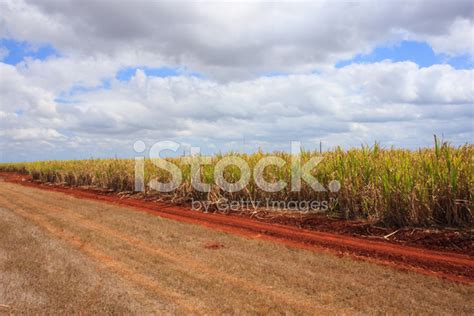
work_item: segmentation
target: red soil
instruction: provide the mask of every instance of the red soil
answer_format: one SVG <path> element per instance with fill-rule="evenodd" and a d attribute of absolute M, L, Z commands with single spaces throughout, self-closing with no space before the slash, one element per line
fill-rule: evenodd
<path fill-rule="evenodd" d="M 474 284 L 474 256 L 469 255 L 469 251 L 463 254 L 450 251 L 441 251 L 430 249 L 430 246 L 416 247 L 397 244 L 381 240 L 373 240 L 341 234 L 320 231 L 316 231 L 285 225 L 257 221 L 246 217 L 191 211 L 189 208 L 129 198 L 122 198 L 113 194 L 91 190 L 41 184 L 28 181 L 28 176 L 9 173 L 0 173 L 0 177 L 6 181 L 53 191 L 65 193 L 76 197 L 97 200 L 115 204 L 127 206 L 162 217 L 184 222 L 202 225 L 213 229 L 248 237 L 265 239 L 284 244 L 288 246 L 322 252 L 328 252 L 340 255 L 348 255 L 352 257 L 390 266 L 465 283 Z"/>

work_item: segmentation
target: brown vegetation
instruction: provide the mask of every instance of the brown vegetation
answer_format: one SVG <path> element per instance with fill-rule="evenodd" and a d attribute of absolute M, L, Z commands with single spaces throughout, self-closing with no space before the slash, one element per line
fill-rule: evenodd
<path fill-rule="evenodd" d="M 426 148 L 413 151 L 392 148 L 385 149 L 376 144 L 371 147 L 365 146 L 360 149 L 343 150 L 338 148 L 329 152 L 322 153 L 323 159 L 311 172 L 324 187 L 328 188 L 332 180 L 338 180 L 341 185 L 339 192 L 316 192 L 304 180 L 300 192 L 292 192 L 290 184 L 278 192 L 271 193 L 261 190 L 251 176 L 248 185 L 241 191 L 232 193 L 224 191 L 215 184 L 214 169 L 217 162 L 227 155 L 217 155 L 212 157 L 212 163 L 201 168 L 201 180 L 212 185 L 209 193 L 198 192 L 191 184 L 192 177 L 189 162 L 190 157 L 167 159 L 180 168 L 184 182 L 171 194 L 157 194 L 148 185 L 151 179 L 157 179 L 167 183 L 170 179 L 170 173 L 163 169 L 156 167 L 150 159 L 145 160 L 144 172 L 147 194 L 153 194 L 159 199 L 174 203 L 189 204 L 191 200 L 208 201 L 214 210 L 218 201 L 222 199 L 233 201 L 243 200 L 250 201 L 328 201 L 328 214 L 347 219 L 360 219 L 390 227 L 425 226 L 438 225 L 445 226 L 468 227 L 472 225 L 473 182 L 472 161 L 474 146 L 468 145 L 453 147 L 446 143 L 441 143 L 435 138 L 434 148 Z M 132 191 L 134 187 L 134 159 L 92 159 L 76 161 L 47 161 L 41 162 L 0 164 L 0 171 L 9 171 L 20 172 L 31 175 L 33 179 L 46 183 L 55 183 L 73 186 L 90 186 L 111 190 L 117 192 Z M 270 182 L 282 180 L 289 184 L 295 167 L 292 163 L 294 157 L 288 153 L 280 152 L 269 154 L 258 152 L 250 155 L 229 153 L 238 156 L 245 160 L 252 171 L 259 159 L 273 155 L 286 162 L 284 167 L 268 166 L 264 171 L 263 178 Z M 236 182 L 241 176 L 239 169 L 230 167 L 223 173 L 228 182 Z M 298 156 L 302 164 L 320 155 L 320 152 L 302 151 Z"/>

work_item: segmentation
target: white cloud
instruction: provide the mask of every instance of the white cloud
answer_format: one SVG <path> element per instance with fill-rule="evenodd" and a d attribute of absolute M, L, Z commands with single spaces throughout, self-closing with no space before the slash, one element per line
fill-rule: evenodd
<path fill-rule="evenodd" d="M 355 64 L 338 69 L 333 66 L 336 61 L 371 51 L 376 45 L 408 38 L 428 42 L 436 52 L 454 56 L 472 53 L 473 10 L 470 2 L 391 1 L 350 3 L 344 1 L 330 2 L 297 2 L 187 3 L 178 10 L 176 3 L 141 1 L 132 4 L 126 1 L 0 1 L 0 36 L 36 43 L 49 43 L 59 50 L 61 56 L 41 60 L 28 58 L 15 66 L 0 63 L 0 160 L 70 158 L 132 154 L 132 143 L 138 139 L 150 141 L 172 139 L 193 145 L 201 145 L 212 151 L 263 147 L 269 149 L 285 149 L 291 140 L 301 140 L 309 146 L 322 140 L 325 146 L 353 146 L 378 140 L 383 144 L 410 147 L 431 144 L 431 135 L 437 133 L 458 144 L 471 141 L 473 137 L 473 70 L 457 70 L 446 64 L 422 68 L 411 62 L 383 62 L 371 64 Z M 151 77 L 139 69 L 127 83 L 114 79 L 118 70 L 127 66 L 178 67 L 201 73 L 203 77 L 180 76 L 167 78 Z M 261 74 L 282 72 L 290 75 L 267 77 Z M 110 80 L 110 87 L 103 87 L 104 80 Z"/>
<path fill-rule="evenodd" d="M 15 128 L 11 129 L 5 129 L 0 131 L 0 136 L 10 139 L 14 141 L 21 141 L 25 140 L 29 141 L 33 140 L 39 140 L 44 141 L 65 139 L 65 137 L 55 130 L 50 128 Z"/>
<path fill-rule="evenodd" d="M 38 81 L 24 71 L 29 67 L 3 65 L 2 71 L 9 76 L 2 76 L 2 87 L 6 87 L 10 101 L 26 100 L 22 115 L 14 114 L 15 107 L 2 106 L 0 120 L 5 129 L 0 136 L 3 142 L 45 140 L 58 150 L 71 147 L 71 155 L 82 155 L 85 147 L 94 152 L 127 151 L 136 139 L 152 141 L 172 139 L 196 145 L 211 144 L 222 150 L 239 148 L 246 138 L 248 149 L 263 146 L 269 149 L 282 148 L 292 140 L 299 140 L 315 145 L 321 140 L 327 146 L 345 145 L 352 146 L 377 140 L 389 145 L 407 146 L 430 145 L 433 132 L 459 143 L 472 139 L 472 103 L 474 92 L 472 82 L 473 70 L 457 70 L 447 65 L 436 65 L 422 69 L 412 62 L 356 64 L 339 69 L 331 69 L 319 74 L 267 77 L 237 82 L 222 83 L 194 77 L 175 77 L 163 78 L 146 76 L 143 71 L 138 70 L 129 82 L 112 81 L 110 88 L 80 93 L 70 97 L 71 103 L 57 103 L 51 98 L 55 93 L 33 85 Z"/>
<path fill-rule="evenodd" d="M 184 5 L 171 2 L 145 1 L 49 1 L 5 0 L 0 3 L 1 35 L 30 41 L 51 43 L 62 52 L 70 57 L 93 56 L 97 58 L 109 58 L 121 64 L 142 65 L 169 65 L 184 66 L 217 79 L 228 80 L 251 78 L 266 72 L 280 71 L 294 73 L 301 73 L 332 66 L 336 61 L 349 58 L 358 53 L 368 52 L 378 44 L 400 40 L 407 37 L 429 42 L 437 52 L 452 55 L 472 53 L 472 21 L 474 13 L 471 1 L 363 1 L 356 3 L 343 1 L 283 2 L 188 2 Z"/>
<path fill-rule="evenodd" d="M 474 24 L 472 20 L 458 18 L 453 22 L 449 28 L 448 34 L 430 36 L 428 39 L 435 52 L 440 53 L 445 53 L 452 56 L 467 54 L 474 56 Z"/>

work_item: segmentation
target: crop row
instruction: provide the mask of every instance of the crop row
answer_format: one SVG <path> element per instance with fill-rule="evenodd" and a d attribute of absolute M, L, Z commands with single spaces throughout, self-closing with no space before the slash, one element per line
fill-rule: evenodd
<path fill-rule="evenodd" d="M 183 181 L 174 191 L 160 194 L 163 199 L 181 203 L 188 203 L 192 200 L 205 200 L 215 204 L 221 199 L 255 201 L 315 201 L 328 200 L 329 213 L 347 218 L 361 218 L 392 226 L 423 225 L 439 225 L 460 226 L 472 224 L 472 198 L 473 182 L 472 161 L 474 146 L 469 144 L 458 147 L 436 141 L 434 147 L 415 150 L 397 149 L 393 148 L 385 149 L 377 145 L 347 150 L 337 149 L 322 153 L 323 160 L 312 169 L 312 174 L 325 188 L 333 180 L 340 181 L 340 190 L 336 192 L 327 191 L 317 192 L 303 180 L 300 191 L 296 192 L 291 190 L 292 172 L 292 155 L 284 152 L 270 153 L 288 163 L 278 167 L 273 165 L 265 168 L 263 175 L 266 181 L 272 183 L 282 180 L 289 185 L 277 192 L 267 192 L 259 188 L 253 176 L 242 190 L 235 192 L 226 192 L 214 182 L 214 167 L 219 160 L 230 155 L 236 155 L 246 161 L 252 170 L 261 159 L 270 155 L 262 152 L 250 154 L 229 153 L 224 155 L 220 154 L 213 156 L 209 165 L 202 166 L 199 172 L 202 182 L 210 184 L 210 192 L 202 192 L 194 188 L 191 182 L 192 175 L 189 163 L 182 157 L 165 159 L 176 165 L 181 170 Z M 0 164 L 0 171 L 7 171 L 28 173 L 36 180 L 44 182 L 61 183 L 72 186 L 91 186 L 118 191 L 133 191 L 135 182 L 135 161 L 131 159 L 91 159 L 87 160 L 48 161 Z M 146 194 L 154 194 L 153 189 L 149 185 L 151 178 L 164 182 L 169 181 L 172 176 L 166 170 L 156 167 L 150 159 L 145 159 L 144 174 Z M 229 167 L 224 170 L 224 178 L 231 183 L 237 181 L 241 176 L 239 168 Z M 318 152 L 302 151 L 300 157 L 303 164 L 313 157 L 322 155 Z"/>

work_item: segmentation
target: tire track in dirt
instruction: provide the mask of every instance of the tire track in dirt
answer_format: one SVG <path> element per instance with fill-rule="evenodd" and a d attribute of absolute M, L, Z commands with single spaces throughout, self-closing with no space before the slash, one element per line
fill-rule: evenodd
<path fill-rule="evenodd" d="M 15 201 L 18 201 L 17 207 L 22 207 L 22 204 L 36 209 L 40 208 L 43 212 L 46 211 L 50 215 L 41 213 L 53 219 L 59 218 L 50 214 L 57 214 L 63 218 L 74 221 L 74 224 L 81 226 L 92 231 L 98 232 L 110 236 L 127 244 L 151 255 L 158 256 L 167 260 L 178 266 L 182 272 L 189 274 L 189 268 L 199 272 L 204 273 L 215 279 L 221 279 L 235 286 L 248 290 L 258 292 L 268 297 L 272 297 L 273 301 L 286 304 L 291 306 L 298 310 L 307 311 L 312 305 L 311 301 L 306 300 L 300 297 L 289 297 L 288 293 L 283 293 L 271 290 L 263 285 L 255 283 L 255 280 L 250 281 L 213 269 L 199 261 L 183 255 L 177 255 L 135 237 L 106 226 L 97 223 L 87 219 L 68 209 L 60 206 L 45 203 L 36 198 L 29 196 L 23 192 L 20 193 L 8 188 L 2 187 L 0 191 L 7 191 L 14 200 L 8 202 L 16 205 Z M 197 273 L 190 274 L 198 279 L 201 275 Z M 0 195 L 0 199 L 5 200 L 5 197 Z M 201 279 L 206 280 L 207 278 L 201 276 Z"/>
<path fill-rule="evenodd" d="M 57 186 L 47 186 L 25 181 L 18 175 L 2 174 L 8 181 L 47 190 L 65 193 L 80 198 L 104 201 L 112 204 L 129 206 L 135 209 L 178 221 L 197 224 L 222 231 L 252 238 L 266 239 L 293 247 L 317 251 L 348 255 L 352 257 L 405 270 L 410 270 L 425 274 L 468 284 L 474 283 L 474 261 L 472 257 L 453 253 L 429 250 L 399 245 L 324 232 L 312 231 L 275 224 L 263 223 L 248 219 L 216 214 L 208 214 L 191 211 L 185 208 L 132 199 L 123 199 L 114 195 L 108 195 L 94 191 L 77 188 L 69 188 Z"/>
<path fill-rule="evenodd" d="M 405 270 L 409 270 L 428 275 L 470 284 L 474 283 L 474 261 L 471 257 L 452 253 L 446 253 L 386 243 L 322 232 L 311 231 L 274 224 L 263 223 L 247 219 L 234 217 L 218 214 L 208 214 L 187 210 L 179 207 L 130 199 L 121 199 L 117 196 L 101 195 L 91 192 L 86 192 L 78 190 L 52 187 L 52 191 L 57 191 L 72 195 L 76 197 L 104 201 L 117 205 L 131 206 L 138 210 L 143 211 L 159 216 L 183 222 L 197 224 L 217 230 L 252 238 L 258 238 L 280 243 L 293 247 L 314 251 L 348 255 L 354 258 Z M 39 186 L 43 188 L 50 189 L 49 187 Z"/>
<path fill-rule="evenodd" d="M 74 248 L 82 252 L 107 268 L 119 274 L 127 280 L 137 285 L 142 286 L 155 293 L 161 298 L 166 300 L 172 305 L 178 307 L 182 312 L 196 314 L 202 314 L 191 304 L 185 303 L 185 297 L 168 289 L 163 287 L 152 279 L 131 269 L 125 265 L 115 260 L 101 251 L 89 245 L 83 241 L 77 236 L 50 224 L 44 217 L 29 213 L 22 209 L 17 207 L 14 209 L 10 208 L 10 210 L 25 219 L 34 223 L 42 228 L 52 235 L 66 242 Z"/>

